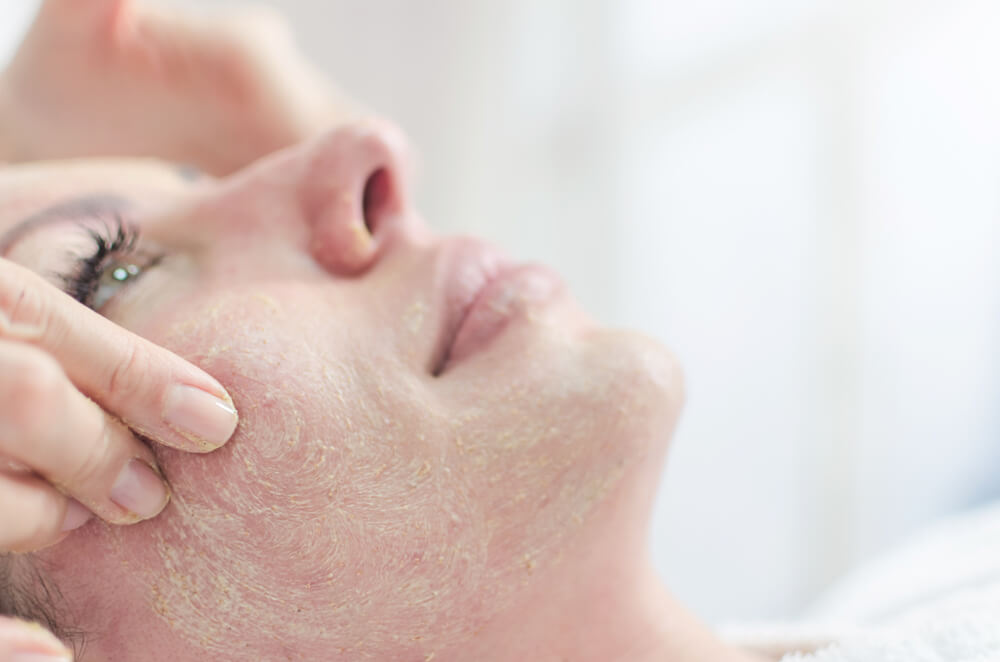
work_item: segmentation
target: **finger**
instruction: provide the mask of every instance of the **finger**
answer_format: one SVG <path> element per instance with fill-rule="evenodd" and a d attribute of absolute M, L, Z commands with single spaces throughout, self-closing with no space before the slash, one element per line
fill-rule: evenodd
<path fill-rule="evenodd" d="M 0 617 L 0 660 L 15 662 L 27 661 L 42 662 L 72 662 L 73 654 L 53 635 L 39 625 L 15 619 Z"/>
<path fill-rule="evenodd" d="M 92 516 L 91 512 L 74 500 L 63 495 L 43 479 L 29 474 L 14 474 L 0 473 L 0 514 L 3 522 L 0 528 L 0 550 L 7 552 L 24 553 L 39 550 L 57 543 L 71 531 L 85 524 Z"/>
<path fill-rule="evenodd" d="M 133 0 L 44 0 L 29 33 L 29 41 L 33 37 L 39 40 L 38 44 L 44 44 L 64 46 L 68 44 L 82 43 L 88 46 L 101 47 L 113 44 L 133 13 Z"/>
<path fill-rule="evenodd" d="M 74 497 L 103 519 L 112 523 L 125 524 L 153 517 L 161 511 L 169 499 L 169 490 L 154 468 L 156 464 L 151 450 L 135 438 L 128 429 L 110 417 L 73 387 L 55 361 L 39 349 L 17 343 L 0 341 L 0 427 L 0 454 L 28 466 L 63 492 Z"/>
<path fill-rule="evenodd" d="M 221 446 L 232 436 L 237 424 L 237 414 L 230 397 L 218 382 L 203 371 L 171 353 L 118 326 L 77 302 L 32 272 L 11 262 L 0 259 L 0 338 L 11 337 L 34 344 L 54 356 L 78 388 L 140 433 L 161 443 L 188 451 L 205 452 Z"/>
<path fill-rule="evenodd" d="M 45 0 L 40 10 L 40 16 L 46 18 L 53 18 L 74 23 L 78 29 L 99 29 L 103 27 L 110 26 L 121 13 L 129 8 L 134 0 Z"/>

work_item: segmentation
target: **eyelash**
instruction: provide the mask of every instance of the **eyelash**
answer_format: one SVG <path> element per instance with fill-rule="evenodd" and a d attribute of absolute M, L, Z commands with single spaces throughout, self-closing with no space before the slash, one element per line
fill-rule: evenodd
<path fill-rule="evenodd" d="M 105 270 L 113 261 L 133 255 L 139 239 L 139 231 L 135 226 L 125 222 L 122 217 L 116 216 L 98 228 L 86 227 L 87 235 L 93 240 L 94 250 L 88 255 L 78 257 L 75 266 L 70 274 L 63 277 L 66 292 L 76 300 L 94 309 L 94 298 Z"/>

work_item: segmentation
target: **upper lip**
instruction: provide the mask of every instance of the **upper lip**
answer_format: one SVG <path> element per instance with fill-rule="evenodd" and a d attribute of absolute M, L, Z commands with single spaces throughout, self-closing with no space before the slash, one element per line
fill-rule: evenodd
<path fill-rule="evenodd" d="M 462 238 L 451 242 L 439 274 L 444 283 L 439 283 L 438 289 L 443 299 L 441 322 L 434 356 L 432 373 L 437 376 L 445 369 L 452 347 L 459 331 L 473 304 L 481 293 L 509 264 L 509 260 L 496 248 L 479 240 Z"/>

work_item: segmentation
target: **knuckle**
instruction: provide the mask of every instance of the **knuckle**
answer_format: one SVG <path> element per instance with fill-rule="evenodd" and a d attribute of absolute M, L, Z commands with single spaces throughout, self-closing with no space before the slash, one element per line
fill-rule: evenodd
<path fill-rule="evenodd" d="M 144 351 L 139 342 L 129 341 L 124 349 L 122 354 L 108 376 L 108 381 L 106 385 L 106 393 L 113 395 L 131 395 L 140 387 L 149 374 L 151 362 L 148 352 Z"/>
<path fill-rule="evenodd" d="M 102 413 L 101 420 L 97 434 L 83 442 L 80 456 L 66 479 L 69 485 L 78 488 L 85 486 L 99 479 L 105 472 L 105 465 L 110 453 L 110 448 L 112 441 L 111 431 L 106 417 Z"/>
<path fill-rule="evenodd" d="M 39 326 L 44 328 L 46 320 L 44 298 L 38 288 L 32 286 L 23 269 L 4 260 L 0 260 L 0 322 L 4 322 L 10 325 L 22 325 Z"/>

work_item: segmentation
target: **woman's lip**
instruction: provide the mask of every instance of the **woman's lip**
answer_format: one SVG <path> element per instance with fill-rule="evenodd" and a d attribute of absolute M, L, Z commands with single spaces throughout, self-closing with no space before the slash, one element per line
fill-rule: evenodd
<path fill-rule="evenodd" d="M 443 275 L 445 283 L 444 288 L 444 306 L 442 324 L 434 360 L 432 374 L 438 377 L 449 360 L 450 353 L 460 327 L 463 323 L 473 303 L 488 284 L 499 274 L 510 265 L 509 260 L 497 249 L 485 243 L 471 239 L 457 239 L 452 244 L 452 258 L 446 266 Z"/>
<path fill-rule="evenodd" d="M 508 325 L 512 320 L 525 314 L 532 305 L 548 300 L 554 293 L 563 287 L 562 281 L 556 273 L 544 265 L 529 264 L 525 265 L 507 265 L 486 282 L 466 308 L 457 325 L 450 346 L 444 355 L 438 374 L 463 359 L 486 348 Z"/>

